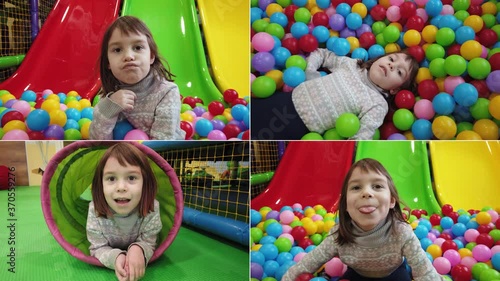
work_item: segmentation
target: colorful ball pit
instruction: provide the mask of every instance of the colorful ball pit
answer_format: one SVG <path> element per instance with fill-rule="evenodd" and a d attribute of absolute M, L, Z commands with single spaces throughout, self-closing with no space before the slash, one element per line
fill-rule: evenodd
<path fill-rule="evenodd" d="M 403 135 L 405 139 L 456 139 L 462 131 L 452 130 L 464 121 L 474 124 L 479 121 L 490 120 L 496 125 L 488 126 L 487 132 L 480 132 L 473 128 L 470 133 L 462 134 L 459 139 L 499 139 L 499 103 L 488 106 L 500 91 L 500 58 L 499 52 L 500 21 L 497 2 L 476 0 L 443 1 L 439 0 L 392 1 L 251 1 L 251 14 L 252 56 L 260 57 L 262 52 L 274 56 L 274 66 L 270 56 L 264 72 L 259 64 L 252 65 L 253 79 L 251 83 L 252 96 L 256 98 L 267 98 L 277 91 L 290 92 L 305 79 L 301 72 L 284 62 L 291 56 L 307 57 L 314 47 L 329 49 L 339 56 L 345 56 L 365 60 L 396 50 L 405 49 L 419 61 L 420 67 L 417 77 L 417 89 L 412 93 L 415 101 L 407 103 L 395 102 L 391 103 L 392 111 L 403 108 L 408 109 L 414 116 L 414 122 L 424 118 L 434 124 L 437 118 L 444 115 L 449 118 L 443 128 L 447 133 L 413 134 L 412 125 L 400 127 L 389 134 L 380 134 L 384 140 L 395 134 Z M 452 100 L 446 99 L 443 110 L 434 111 L 427 105 L 423 111 L 423 100 L 433 103 L 443 102 L 442 96 L 435 102 L 435 97 L 440 93 L 447 94 Z M 274 23 L 280 31 L 278 36 L 267 29 Z M 273 79 L 262 78 L 276 77 L 276 72 L 288 75 Z M 391 118 L 386 118 L 385 127 L 390 126 Z M 453 90 L 462 84 L 458 93 Z"/>
<path fill-rule="evenodd" d="M 481 210 L 460 210 L 454 211 L 452 205 L 442 205 L 442 216 L 438 214 L 428 214 L 426 210 L 412 210 L 404 209 L 404 215 L 414 230 L 415 235 L 419 238 L 422 248 L 438 273 L 442 275 L 444 280 L 463 281 L 492 281 L 500 278 L 500 222 L 498 210 L 486 207 Z M 301 259 L 324 239 L 325 235 L 338 221 L 335 213 L 329 213 L 320 205 L 303 207 L 297 203 L 292 206 L 285 206 L 279 211 L 264 206 L 259 210 L 250 209 L 251 237 L 250 268 L 252 280 L 280 280 L 287 270 Z M 338 280 L 347 268 L 338 257 L 333 257 L 319 272 L 300 275 L 297 280 Z"/>

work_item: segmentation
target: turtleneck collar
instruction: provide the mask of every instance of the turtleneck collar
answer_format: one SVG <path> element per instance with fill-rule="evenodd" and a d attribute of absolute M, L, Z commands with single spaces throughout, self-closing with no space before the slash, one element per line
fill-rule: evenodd
<path fill-rule="evenodd" d="M 152 70 L 150 69 L 149 73 L 140 81 L 135 84 L 127 84 L 123 83 L 116 86 L 117 90 L 122 89 L 130 90 L 131 91 L 135 93 L 136 93 L 136 95 L 144 92 L 153 90 L 154 85 L 155 83 L 154 74 Z"/>
<path fill-rule="evenodd" d="M 362 69 L 361 78 L 365 83 L 367 85 L 373 89 L 381 93 L 384 97 L 384 98 L 388 98 L 389 97 L 389 93 L 385 90 L 374 83 L 373 82 L 369 77 L 368 69 Z"/>
<path fill-rule="evenodd" d="M 356 237 L 355 238 L 355 243 L 361 245 L 361 246 L 372 247 L 379 244 L 384 243 L 386 234 L 390 229 L 392 225 L 392 221 L 388 216 L 385 220 L 381 221 L 378 225 L 373 228 L 372 230 L 366 231 L 362 229 L 352 220 L 353 228 L 353 233 Z"/>

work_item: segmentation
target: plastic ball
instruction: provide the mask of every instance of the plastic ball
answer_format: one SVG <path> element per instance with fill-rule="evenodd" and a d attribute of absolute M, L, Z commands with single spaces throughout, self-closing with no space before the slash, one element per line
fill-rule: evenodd
<path fill-rule="evenodd" d="M 483 50 L 481 44 L 478 42 L 474 40 L 468 40 L 461 45 L 460 49 L 460 53 L 462 57 L 468 60 L 472 60 L 474 58 L 480 57 Z"/>
<path fill-rule="evenodd" d="M 431 61 L 436 58 L 444 58 L 445 54 L 445 50 L 444 49 L 441 45 L 437 44 L 430 44 L 425 51 L 426 55 L 426 58 L 430 61 Z"/>
<path fill-rule="evenodd" d="M 16 129 L 15 129 L 8 132 L 5 132 L 2 138 L 2 140 L 29 140 L 29 136 L 28 135 L 25 131 Z"/>
<path fill-rule="evenodd" d="M 275 64 L 275 60 L 273 55 L 271 53 L 267 52 L 259 52 L 254 55 L 253 56 L 251 60 L 252 67 L 256 70 L 260 72 L 266 72 L 272 70 Z"/>
<path fill-rule="evenodd" d="M 11 121 L 17 120 L 23 122 L 25 121 L 25 119 L 22 113 L 15 110 L 13 110 L 11 111 L 6 112 L 1 116 L 0 121 L 1 119 L 0 125 L 3 127 L 8 123 Z"/>
<path fill-rule="evenodd" d="M 336 123 L 336 129 L 340 136 L 347 138 L 354 136 L 358 131 L 360 127 L 360 122 L 357 116 L 351 113 L 343 113 L 337 118 Z"/>
<path fill-rule="evenodd" d="M 415 139 L 420 140 L 428 140 L 432 138 L 433 134 L 432 129 L 432 125 L 430 121 L 425 119 L 418 119 L 412 124 L 411 131 Z"/>
<path fill-rule="evenodd" d="M 446 73 L 452 76 L 458 76 L 462 75 L 465 71 L 467 67 L 467 63 L 465 59 L 463 57 L 456 55 L 450 55 L 452 56 L 448 56 L 445 60 L 444 66 Z"/>
<path fill-rule="evenodd" d="M 488 106 L 489 113 L 495 118 L 495 119 L 500 120 L 500 94 L 492 99 L 491 100 Z"/>
<path fill-rule="evenodd" d="M 306 34 L 299 39 L 299 47 L 302 51 L 307 52 L 311 52 L 317 49 L 318 47 L 318 40 L 314 35 L 310 34 Z"/>
<path fill-rule="evenodd" d="M 491 259 L 491 250 L 486 246 L 481 244 L 477 244 L 472 250 L 473 258 L 480 262 L 485 262 Z"/>
<path fill-rule="evenodd" d="M 329 276 L 334 277 L 339 277 L 343 275 L 347 269 L 347 266 L 344 264 L 342 262 L 339 258 L 335 257 L 336 258 L 333 258 L 325 264 L 325 271 Z"/>
<path fill-rule="evenodd" d="M 486 78 L 489 74 L 491 70 L 491 68 L 490 64 L 486 59 L 480 58 L 474 58 L 468 63 L 467 67 L 467 71 L 470 77 L 474 78 L 475 79 L 482 79 Z"/>
<path fill-rule="evenodd" d="M 419 45 L 419 44 L 421 40 L 421 35 L 419 31 L 413 29 L 409 29 L 403 36 L 403 41 L 407 47 L 415 46 Z"/>
<path fill-rule="evenodd" d="M 438 139 L 443 140 L 447 140 L 451 139 L 456 135 L 457 129 L 455 122 L 449 117 L 445 116 L 440 116 L 436 118 L 435 118 L 433 122 L 432 123 L 432 129 L 433 133 Z"/>
<path fill-rule="evenodd" d="M 148 135 L 143 131 L 138 129 L 134 129 L 130 131 L 125 135 L 124 140 L 148 140 L 150 139 Z"/>
<path fill-rule="evenodd" d="M 241 130 L 237 125 L 233 124 L 227 124 L 222 131 L 226 135 L 227 139 L 234 138 L 238 136 L 241 132 Z"/>
<path fill-rule="evenodd" d="M 265 32 L 258 32 L 253 36 L 251 41 L 252 47 L 256 50 L 260 52 L 268 52 L 273 49 L 274 45 L 274 41 L 273 37 L 269 34 Z"/>
<path fill-rule="evenodd" d="M 261 98 L 265 98 L 271 96 L 276 90 L 276 84 L 272 78 L 265 76 L 258 76 L 253 82 L 251 86 L 251 90 L 253 95 L 256 97 Z"/>
<path fill-rule="evenodd" d="M 476 88 L 472 85 L 468 83 L 464 83 L 457 85 L 453 91 L 453 97 L 458 104 L 464 106 L 468 107 L 472 105 L 477 101 L 478 97 L 478 93 Z"/>
<path fill-rule="evenodd" d="M 31 111 L 26 118 L 26 123 L 29 129 L 35 131 L 41 131 L 47 128 L 49 124 L 50 120 L 50 117 L 48 112 L 44 110 L 40 109 L 36 109 L 32 111 Z"/>
<path fill-rule="evenodd" d="M 338 38 L 334 41 L 333 42 L 332 47 L 332 51 L 338 56 L 344 56 L 348 54 L 350 50 L 350 44 L 348 40 L 344 38 Z"/>
<path fill-rule="evenodd" d="M 456 139 L 459 140 L 482 140 L 481 136 L 475 132 L 474 131 L 464 130 L 457 134 Z"/>
<path fill-rule="evenodd" d="M 132 125 L 128 122 L 129 121 L 125 119 L 116 123 L 114 128 L 113 129 L 113 139 L 116 140 L 123 140 L 127 134 L 129 132 L 134 129 Z"/>
<path fill-rule="evenodd" d="M 486 83 L 488 87 L 489 90 L 493 92 L 500 92 L 500 70 L 495 70 L 490 73 L 486 79 Z"/>
<path fill-rule="evenodd" d="M 483 140 L 497 140 L 499 136 L 498 127 L 496 123 L 489 119 L 482 119 L 477 121 L 474 125 L 473 130 L 480 135 Z"/>
<path fill-rule="evenodd" d="M 455 105 L 455 102 L 452 96 L 446 93 L 439 93 L 439 94 L 435 96 L 432 102 L 434 111 L 439 114 L 442 115 L 447 115 L 452 113 L 454 109 Z"/>
<path fill-rule="evenodd" d="M 283 72 L 283 80 L 285 84 L 291 87 L 295 87 L 299 85 L 301 83 L 305 81 L 306 77 L 305 72 L 301 69 L 299 67 L 293 66 L 288 68 Z"/>

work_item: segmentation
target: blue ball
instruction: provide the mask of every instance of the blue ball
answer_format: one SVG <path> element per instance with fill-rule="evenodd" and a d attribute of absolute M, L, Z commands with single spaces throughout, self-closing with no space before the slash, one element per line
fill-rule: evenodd
<path fill-rule="evenodd" d="M 32 111 L 31 111 L 26 118 L 26 124 L 29 129 L 33 131 L 41 131 L 45 129 L 49 126 L 50 121 L 50 117 L 48 112 L 44 110 L 40 109 L 36 109 Z"/>
<path fill-rule="evenodd" d="M 441 18 L 439 19 L 438 28 L 448 27 L 455 31 L 461 26 L 462 26 L 462 23 L 459 19 L 458 21 L 454 15 L 441 15 Z"/>
<path fill-rule="evenodd" d="M 82 118 L 81 113 L 78 109 L 73 108 L 69 108 L 65 110 L 65 113 L 68 120 L 71 119 L 77 121 L 81 119 Z"/>
<path fill-rule="evenodd" d="M 368 49 L 369 59 L 371 59 L 379 57 L 383 55 L 385 55 L 385 48 L 378 44 L 374 44 Z"/>
<path fill-rule="evenodd" d="M 274 222 L 267 225 L 266 229 L 265 229 L 268 235 L 264 237 L 274 237 L 276 238 L 280 236 L 283 232 L 283 228 L 281 224 L 277 222 Z M 262 242 L 262 239 L 261 240 Z"/>
<path fill-rule="evenodd" d="M 474 118 L 473 118 L 471 113 L 470 112 L 469 107 L 462 106 L 460 105 L 456 105 L 454 111 L 452 115 L 455 119 L 455 121 L 457 124 L 461 122 L 468 122 L 472 123 L 474 122 Z"/>
<path fill-rule="evenodd" d="M 422 220 L 420 221 L 419 221 L 418 225 L 420 225 L 426 228 L 428 232 L 432 229 L 432 226 L 429 220 Z"/>
<path fill-rule="evenodd" d="M 280 47 L 281 47 L 281 42 L 279 38 L 273 35 L 272 36 L 274 40 L 274 46 L 272 50 L 271 49 L 271 53 L 272 55 L 272 51 Z"/>
<path fill-rule="evenodd" d="M 331 37 L 327 40 L 326 45 L 327 49 L 333 52 L 333 43 L 340 37 Z"/>
<path fill-rule="evenodd" d="M 264 271 L 265 274 L 270 277 L 274 276 L 276 271 L 280 266 L 280 265 L 277 261 L 273 260 L 269 260 L 265 262 L 263 267 Z"/>
<path fill-rule="evenodd" d="M 312 35 L 317 39 L 319 43 L 323 43 L 327 41 L 330 37 L 329 29 L 324 26 L 317 26 L 313 28 Z"/>
<path fill-rule="evenodd" d="M 366 7 L 369 12 L 374 6 L 378 4 L 378 1 L 376 0 L 362 0 L 362 2 Z"/>
<path fill-rule="evenodd" d="M 366 25 L 372 26 L 374 22 L 375 22 L 370 14 L 367 14 L 363 20 L 363 24 L 368 24 Z"/>
<path fill-rule="evenodd" d="M 93 120 L 93 113 L 94 109 L 91 107 L 87 107 L 83 109 L 82 108 L 81 114 L 82 118 L 87 118 L 91 120 Z"/>
<path fill-rule="evenodd" d="M 80 126 L 76 120 L 71 119 L 67 119 L 67 121 L 63 128 L 65 131 L 69 129 L 73 129 L 80 130 Z"/>
<path fill-rule="evenodd" d="M 455 32 L 455 39 L 458 44 L 462 44 L 467 41 L 470 40 L 474 40 L 475 36 L 475 31 L 469 26 L 460 26 Z"/>
<path fill-rule="evenodd" d="M 270 23 L 276 23 L 283 27 L 286 27 L 288 23 L 288 19 L 286 15 L 284 13 L 280 12 L 275 12 L 270 18 Z"/>
<path fill-rule="evenodd" d="M 430 238 L 425 237 L 425 238 L 420 239 L 420 243 L 423 250 L 425 251 L 428 247 L 429 246 L 433 244 L 432 240 L 428 239 Z"/>
<path fill-rule="evenodd" d="M 250 261 L 254 263 L 257 263 L 263 266 L 265 262 L 265 257 L 261 252 L 257 251 L 251 251 L 250 256 Z"/>
<path fill-rule="evenodd" d="M 276 237 L 268 235 L 264 236 L 263 236 L 259 242 L 259 243 L 263 245 L 266 244 L 274 244 L 275 240 L 276 242 Z"/>
<path fill-rule="evenodd" d="M 300 7 L 302 7 L 306 5 L 308 1 L 306 0 L 292 0 L 292 3 L 297 6 Z"/>
<path fill-rule="evenodd" d="M 307 25 L 305 23 L 301 22 L 296 22 L 291 26 L 290 31 L 293 37 L 299 39 L 303 36 L 309 33 L 309 29 Z"/>
<path fill-rule="evenodd" d="M 468 107 L 476 103 L 478 99 L 478 92 L 476 88 L 471 84 L 467 83 L 464 83 L 457 85 L 453 92 L 453 98 L 455 99 L 456 103 L 462 106 Z"/>
<path fill-rule="evenodd" d="M 455 237 L 459 236 L 463 236 L 465 232 L 467 229 L 465 225 L 466 224 L 460 223 L 455 223 L 451 228 L 452 232 L 455 236 Z"/>
<path fill-rule="evenodd" d="M 304 249 L 298 246 L 294 246 L 294 248 L 293 246 L 289 252 L 295 257 L 295 255 L 296 255 L 301 252 L 304 252 Z"/>
<path fill-rule="evenodd" d="M 279 47 L 277 48 L 272 50 L 271 53 L 274 56 L 275 60 L 275 66 L 282 68 L 285 66 L 286 62 L 287 59 L 291 56 L 291 52 L 287 49 L 283 47 Z"/>
<path fill-rule="evenodd" d="M 197 121 L 195 125 L 195 130 L 200 136 L 205 137 L 213 130 L 213 126 L 209 119 L 208 120 L 204 118 L 202 118 Z"/>
<path fill-rule="evenodd" d="M 351 7 L 346 3 L 339 3 L 335 9 L 336 13 L 342 15 L 344 18 L 348 16 L 351 12 Z"/>
<path fill-rule="evenodd" d="M 462 241 L 458 239 L 454 239 L 451 241 L 455 242 L 455 245 L 456 243 L 458 249 L 460 249 L 464 247 L 464 245 Z"/>
<path fill-rule="evenodd" d="M 346 16 L 346 24 L 349 29 L 354 30 L 355 30 L 361 27 L 362 23 L 362 19 L 360 15 L 356 13 L 351 13 Z"/>
<path fill-rule="evenodd" d="M 67 97 L 66 94 L 61 92 L 62 93 L 58 93 L 57 96 L 59 97 L 60 101 L 60 103 L 64 103 Z"/>
<path fill-rule="evenodd" d="M 430 17 L 435 17 L 439 15 L 443 8 L 443 3 L 440 1 L 442 0 L 430 0 L 426 3 L 425 8 L 425 10 Z"/>
<path fill-rule="evenodd" d="M 316 4 L 319 8 L 324 9 L 326 9 L 330 6 L 331 2 L 330 0 L 316 0 Z"/>
<path fill-rule="evenodd" d="M 291 87 L 295 87 L 299 85 L 301 83 L 305 81 L 306 77 L 305 73 L 301 68 L 294 66 L 287 68 L 283 73 L 283 80 L 285 84 Z"/>
<path fill-rule="evenodd" d="M 338 56 L 344 56 L 348 54 L 350 50 L 350 44 L 348 40 L 344 38 L 337 38 L 333 43 L 333 52 Z"/>
<path fill-rule="evenodd" d="M 27 90 L 23 92 L 21 96 L 21 100 L 27 101 L 28 102 L 32 102 L 36 101 L 37 96 L 35 92 L 31 90 Z"/>
<path fill-rule="evenodd" d="M 293 261 L 293 255 L 291 253 L 287 252 L 283 252 L 279 254 L 276 260 L 280 265 L 282 265 L 286 262 L 291 261 Z"/>
<path fill-rule="evenodd" d="M 127 121 L 129 120 L 124 119 L 124 120 L 117 122 L 113 130 L 113 139 L 116 140 L 123 140 L 126 134 L 130 131 L 134 129 L 134 127 Z"/>
<path fill-rule="evenodd" d="M 450 229 L 453 225 L 454 224 L 453 219 L 447 216 L 446 216 L 441 219 L 440 224 L 443 229 Z"/>
<path fill-rule="evenodd" d="M 260 8 L 256 7 L 252 7 L 251 10 L 250 16 L 250 20 L 251 24 L 255 21 L 262 18 L 263 14 L 263 12 Z"/>
<path fill-rule="evenodd" d="M 420 225 L 418 225 L 414 230 L 414 232 L 417 237 L 417 238 L 422 239 L 426 237 L 427 237 L 428 231 L 427 227 Z"/>
<path fill-rule="evenodd" d="M 322 277 L 315 277 L 309 280 L 310 281 L 328 281 L 328 280 Z"/>
<path fill-rule="evenodd" d="M 314 245 L 308 245 L 310 246 L 306 247 L 305 252 L 308 253 L 315 249 L 317 247 Z"/>
<path fill-rule="evenodd" d="M 470 215 L 464 214 L 462 215 L 460 215 L 457 220 L 458 223 L 461 223 L 465 225 L 470 221 Z"/>
<path fill-rule="evenodd" d="M 455 106 L 455 101 L 451 95 L 443 92 L 438 94 L 433 98 L 432 102 L 434 111 L 438 114 L 441 115 L 447 115 L 451 114 L 454 110 Z"/>
<path fill-rule="evenodd" d="M 432 124 L 429 120 L 423 119 L 417 119 L 412 125 L 411 130 L 413 135 L 416 140 L 429 140 L 431 139 L 433 135 L 432 128 Z"/>
<path fill-rule="evenodd" d="M 479 223 L 478 223 L 474 220 L 470 220 L 466 225 L 467 229 L 477 229 L 479 227 Z"/>
<path fill-rule="evenodd" d="M 260 252 L 264 255 L 266 260 L 275 260 L 278 255 L 278 248 L 273 244 L 263 244 L 259 249 Z"/>
<path fill-rule="evenodd" d="M 500 253 L 498 252 L 496 253 L 491 257 L 491 261 L 492 265 L 495 270 L 500 271 Z"/>
<path fill-rule="evenodd" d="M 249 113 L 248 109 L 245 105 L 237 104 L 231 108 L 231 114 L 234 119 L 238 121 L 243 121 L 244 117 L 249 115 Z"/>
<path fill-rule="evenodd" d="M 253 209 L 252 208 L 250 214 L 251 226 L 254 227 L 259 223 L 262 221 L 262 215 L 257 211 Z"/>
<path fill-rule="evenodd" d="M 368 60 L 368 51 L 367 53 L 366 49 L 359 47 L 361 48 L 358 48 L 354 49 L 351 55 L 351 58 L 356 59 L 360 59 L 364 61 Z"/>

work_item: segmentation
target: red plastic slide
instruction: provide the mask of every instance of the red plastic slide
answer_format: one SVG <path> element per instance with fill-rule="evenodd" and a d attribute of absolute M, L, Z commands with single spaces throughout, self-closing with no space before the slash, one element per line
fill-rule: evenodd
<path fill-rule="evenodd" d="M 58 0 L 28 52 L 24 60 L 16 72 L 0 85 L 0 90 L 7 90 L 19 99 L 25 90 L 32 90 L 38 93 L 46 89 L 50 89 L 56 93 L 62 92 L 66 93 L 72 90 L 76 91 L 84 98 L 92 99 L 101 86 L 98 63 L 102 38 L 107 27 L 117 18 L 121 0 Z"/>
<path fill-rule="evenodd" d="M 279 210 L 284 206 L 300 203 L 303 207 L 321 204 L 327 211 L 332 212 L 336 211 L 344 178 L 352 163 L 355 143 L 349 141 L 319 142 L 303 141 L 289 143 L 283 156 L 267 189 L 251 201 L 251 208 L 257 210 L 264 206 L 270 207 L 274 210 Z"/>

